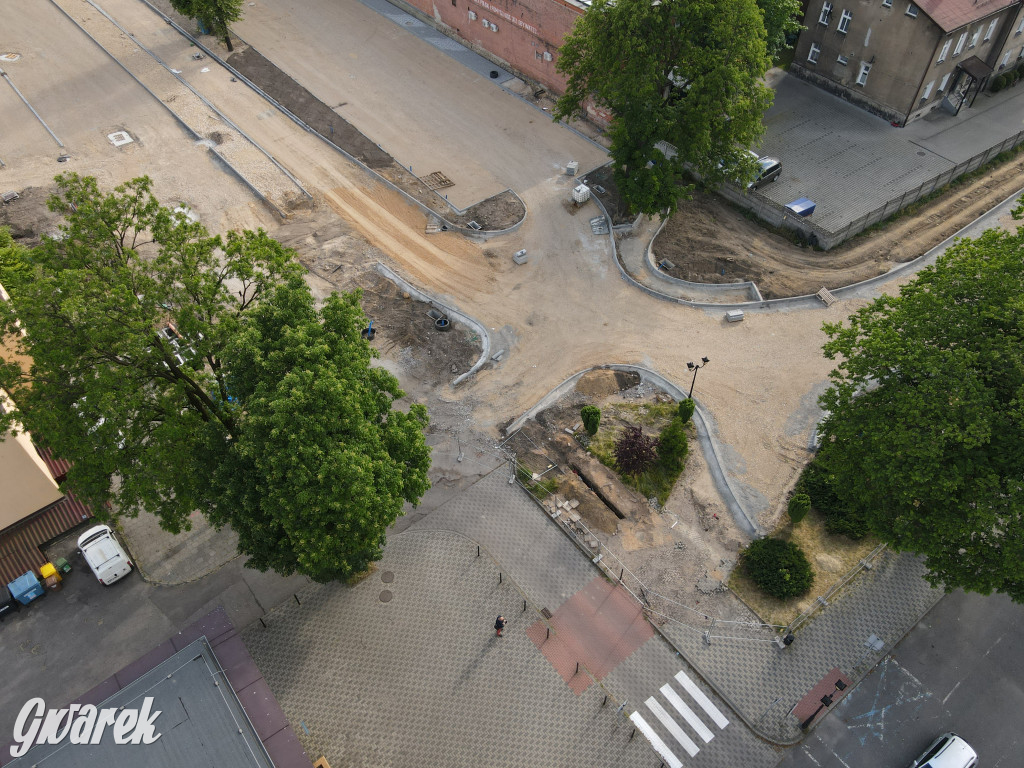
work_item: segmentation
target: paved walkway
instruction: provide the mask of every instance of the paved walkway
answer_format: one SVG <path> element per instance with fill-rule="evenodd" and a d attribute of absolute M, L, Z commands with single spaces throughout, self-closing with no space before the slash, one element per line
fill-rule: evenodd
<path fill-rule="evenodd" d="M 963 108 L 955 118 L 940 109 L 904 128 L 893 127 L 886 121 L 791 75 L 782 74 L 774 85 L 776 94 L 774 103 L 765 116 L 766 131 L 759 152 L 781 159 L 784 171 L 777 182 L 761 188 L 758 193 L 782 205 L 804 196 L 819 203 L 812 219 L 830 232 L 839 232 L 850 223 L 972 157 L 1019 133 L 1024 127 L 1019 117 L 1024 106 L 1024 91 L 1016 88 L 979 96 L 973 108 Z"/>

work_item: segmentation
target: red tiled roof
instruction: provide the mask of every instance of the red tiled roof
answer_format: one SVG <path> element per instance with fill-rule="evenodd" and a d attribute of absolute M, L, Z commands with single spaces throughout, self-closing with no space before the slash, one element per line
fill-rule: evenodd
<path fill-rule="evenodd" d="M 69 493 L 53 504 L 0 532 L 0 583 L 5 584 L 29 570 L 36 570 L 47 561 L 40 550 L 42 545 L 91 518 L 93 514 L 86 504 Z"/>
<path fill-rule="evenodd" d="M 943 31 L 947 33 L 984 18 L 1012 5 L 1016 5 L 1019 0 L 1007 1 L 1009 0 L 915 0 L 918 7 L 934 21 Z"/>
<path fill-rule="evenodd" d="M 67 460 L 54 458 L 49 448 L 41 448 L 33 443 L 37 452 L 47 466 L 55 481 L 59 483 L 63 481 L 71 464 Z"/>

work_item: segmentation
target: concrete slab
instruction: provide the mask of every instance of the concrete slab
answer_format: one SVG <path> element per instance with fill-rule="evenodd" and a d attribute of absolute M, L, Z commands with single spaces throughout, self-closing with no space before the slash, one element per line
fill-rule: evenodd
<path fill-rule="evenodd" d="M 585 170 L 604 162 L 605 151 L 551 121 L 549 116 L 496 85 L 496 81 L 453 60 L 440 49 L 403 29 L 423 24 L 408 15 L 400 26 L 356 0 L 321 0 L 299 4 L 271 0 L 246 9 L 245 19 L 233 27 L 244 39 L 382 147 L 419 177 L 441 170 L 455 185 L 440 192 L 461 209 L 510 187 L 521 194 L 545 179 L 563 173 L 566 162 L 577 159 Z M 389 17 L 402 13 L 390 5 Z"/>

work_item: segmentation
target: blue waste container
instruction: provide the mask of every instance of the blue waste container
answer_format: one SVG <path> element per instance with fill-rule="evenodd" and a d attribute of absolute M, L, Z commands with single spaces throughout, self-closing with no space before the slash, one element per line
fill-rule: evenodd
<path fill-rule="evenodd" d="M 8 584 L 8 588 L 11 594 L 17 601 L 23 605 L 28 605 L 31 601 L 40 597 L 44 594 L 44 589 L 34 572 L 29 571 Z"/>
<path fill-rule="evenodd" d="M 805 197 L 796 200 L 786 205 L 787 209 L 799 216 L 804 217 L 810 216 L 814 212 L 816 205 L 813 201 Z"/>

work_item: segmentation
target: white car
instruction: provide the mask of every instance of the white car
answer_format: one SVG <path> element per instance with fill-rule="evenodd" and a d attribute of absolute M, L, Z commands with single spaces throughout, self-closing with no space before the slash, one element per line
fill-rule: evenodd
<path fill-rule="evenodd" d="M 935 740 L 921 756 L 911 764 L 908 768 L 972 768 L 977 765 L 977 754 L 963 739 L 953 732 L 947 732 Z"/>
<path fill-rule="evenodd" d="M 106 525 L 98 525 L 86 531 L 78 538 L 78 547 L 92 571 L 102 585 L 106 586 L 114 583 L 130 573 L 133 566 L 125 551 L 115 538 L 110 527 Z"/>

